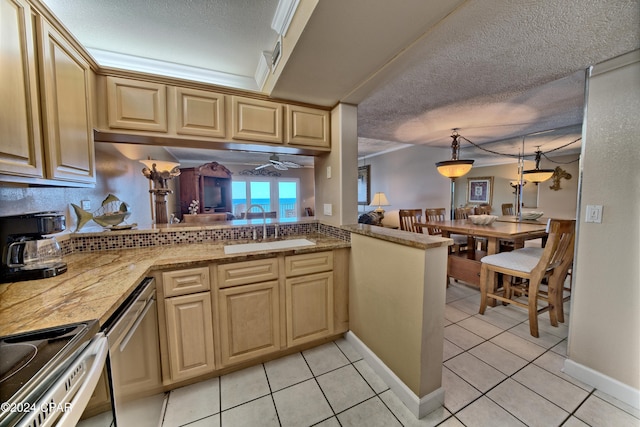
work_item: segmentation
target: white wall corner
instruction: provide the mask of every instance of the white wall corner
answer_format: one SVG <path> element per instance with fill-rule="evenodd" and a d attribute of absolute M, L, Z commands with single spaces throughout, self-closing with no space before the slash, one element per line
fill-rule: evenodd
<path fill-rule="evenodd" d="M 299 4 L 299 0 L 280 0 L 273 18 L 271 26 L 276 32 L 284 37 L 287 31 Z"/>
<path fill-rule="evenodd" d="M 419 419 L 423 417 L 444 405 L 444 389 L 441 387 L 430 393 L 420 398 L 411 390 L 406 385 L 406 384 L 389 369 L 384 362 L 377 357 L 352 331 L 348 331 L 345 335 L 346 339 L 390 388 L 415 417 Z"/>
<path fill-rule="evenodd" d="M 576 362 L 570 359 L 566 359 L 562 371 L 567 374 L 633 407 L 640 410 L 640 390 L 636 389 L 586 366 Z"/>

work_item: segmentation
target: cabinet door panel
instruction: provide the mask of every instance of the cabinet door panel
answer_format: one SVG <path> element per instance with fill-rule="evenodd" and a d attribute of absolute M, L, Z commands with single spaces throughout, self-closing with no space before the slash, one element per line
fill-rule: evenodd
<path fill-rule="evenodd" d="M 286 308 L 287 330 L 287 346 L 294 346 L 333 334 L 333 272 L 327 272 L 312 275 L 299 277 L 286 280 Z"/>
<path fill-rule="evenodd" d="M 166 86 L 161 84 L 113 77 L 107 77 L 107 90 L 108 124 L 110 128 L 162 132 L 167 132 L 167 119 Z"/>
<path fill-rule="evenodd" d="M 175 297 L 165 299 L 165 304 L 167 335 L 171 381 L 177 381 L 205 374 L 214 370 L 214 353 L 211 299 L 210 291 L 194 294 Z"/>
<path fill-rule="evenodd" d="M 248 360 L 280 349 L 279 302 L 278 281 L 272 281 L 263 283 L 223 289 L 219 291 L 221 342 L 222 364 L 226 365 Z"/>
<path fill-rule="evenodd" d="M 282 109 L 281 104 L 272 102 L 238 97 L 232 97 L 232 138 L 235 139 L 276 143 L 282 143 L 283 139 L 282 128 L 283 130 Z"/>
<path fill-rule="evenodd" d="M 165 298 L 170 297 L 201 292 L 210 290 L 209 267 L 199 267 L 199 268 L 171 271 L 162 273 L 162 279 L 164 295 Z"/>
<path fill-rule="evenodd" d="M 225 121 L 225 96 L 217 93 L 185 88 L 175 88 L 176 92 L 177 123 L 175 131 L 179 134 L 214 137 L 222 138 L 226 136 Z"/>
<path fill-rule="evenodd" d="M 42 137 L 40 131 L 40 124 L 35 45 L 34 41 L 30 7 L 25 0 L 0 0 L 0 49 L 2 76 L 0 80 L 0 153 L 0 173 L 6 173 L 34 177 L 43 177 Z"/>
<path fill-rule="evenodd" d="M 333 270 L 333 251 L 326 251 L 301 255 L 287 256 L 285 260 L 286 277 L 303 275 L 325 271 Z"/>
<path fill-rule="evenodd" d="M 95 159 L 91 115 L 90 69 L 88 64 L 58 32 L 41 18 L 42 64 L 42 80 L 44 85 L 43 108 L 43 118 L 45 133 L 45 148 L 48 161 L 47 166 L 48 178 L 91 183 L 95 182 Z"/>
<path fill-rule="evenodd" d="M 277 258 L 240 262 L 219 265 L 217 269 L 218 273 L 218 282 L 220 288 L 242 285 L 277 279 L 279 275 Z"/>
<path fill-rule="evenodd" d="M 320 148 L 330 148 L 330 116 L 329 111 L 320 110 L 298 106 L 288 105 L 286 107 L 286 138 L 285 143 L 293 145 L 301 145 Z"/>

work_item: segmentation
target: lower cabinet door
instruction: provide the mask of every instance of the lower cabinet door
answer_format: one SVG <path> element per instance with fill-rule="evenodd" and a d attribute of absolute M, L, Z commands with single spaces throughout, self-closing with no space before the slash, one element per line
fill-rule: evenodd
<path fill-rule="evenodd" d="M 210 291 L 165 299 L 167 337 L 169 354 L 170 375 L 173 382 L 209 373 L 214 370 L 214 349 L 212 315 L 211 296 Z"/>
<path fill-rule="evenodd" d="M 315 340 L 332 334 L 334 329 L 333 320 L 333 272 L 326 272 L 286 279 L 286 300 L 287 345 L 292 346 Z"/>
<path fill-rule="evenodd" d="M 268 281 L 263 283 L 239 286 L 221 289 L 219 293 L 222 365 L 227 365 L 237 363 L 276 351 L 280 349 L 280 311 L 278 281 Z"/>

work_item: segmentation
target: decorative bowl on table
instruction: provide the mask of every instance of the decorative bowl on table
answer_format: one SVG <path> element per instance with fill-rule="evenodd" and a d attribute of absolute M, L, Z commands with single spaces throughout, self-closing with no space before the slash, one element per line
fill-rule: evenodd
<path fill-rule="evenodd" d="M 488 215 L 484 214 L 482 215 L 469 215 L 468 217 L 474 225 L 489 225 L 493 223 L 498 217 L 494 215 Z"/>
<path fill-rule="evenodd" d="M 522 215 L 522 219 L 525 220 L 536 220 L 541 217 L 542 217 L 544 213 L 542 212 L 530 211 L 532 212 L 523 212 Z"/>

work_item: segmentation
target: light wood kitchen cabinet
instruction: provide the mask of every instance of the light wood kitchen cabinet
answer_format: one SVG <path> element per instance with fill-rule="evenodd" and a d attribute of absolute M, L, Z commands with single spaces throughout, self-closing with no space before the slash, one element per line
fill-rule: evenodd
<path fill-rule="evenodd" d="M 0 45 L 1 64 L 0 95 L 0 140 L 0 173 L 42 178 L 44 174 L 40 126 L 36 53 L 30 5 L 24 0 L 0 0 L 0 27 L 2 31 L 2 41 Z"/>
<path fill-rule="evenodd" d="M 95 183 L 95 158 L 92 128 L 92 93 L 90 87 L 91 69 L 80 53 L 43 17 L 39 15 L 23 0 L 0 0 L 0 26 L 2 33 L 0 70 L 3 77 L 0 81 L 0 138 L 3 142 L 0 152 L 0 174 L 8 174 L 2 180 L 32 183 L 50 183 L 63 182 L 69 186 L 77 185 L 84 186 Z"/>
<path fill-rule="evenodd" d="M 279 282 L 275 280 L 254 284 L 237 286 L 220 289 L 218 293 L 222 364 L 225 366 L 256 358 L 276 351 L 280 349 L 280 321 Z"/>
<path fill-rule="evenodd" d="M 243 140 L 273 143 L 283 143 L 283 106 L 279 103 L 235 96 L 232 96 L 232 131 L 231 138 L 238 140 Z"/>
<path fill-rule="evenodd" d="M 176 132 L 180 135 L 190 135 L 220 138 L 226 137 L 225 107 L 225 95 L 207 91 L 178 87 L 172 87 L 171 90 L 175 91 L 176 125 Z"/>
<path fill-rule="evenodd" d="M 334 334 L 334 296 L 333 269 L 333 250 L 314 253 L 289 256 L 285 257 L 286 283 L 286 294 L 285 303 L 286 307 L 287 345 L 291 346 L 308 342 Z"/>
<path fill-rule="evenodd" d="M 333 272 L 327 272 L 286 279 L 286 303 L 287 347 L 308 342 L 331 335 L 334 331 L 333 318 L 334 299 L 333 294 Z"/>
<path fill-rule="evenodd" d="M 158 288 L 158 299 L 163 302 L 159 305 L 158 319 L 160 324 L 160 343 L 164 384 L 170 384 L 210 373 L 215 369 L 212 299 L 209 268 L 207 266 L 187 269 L 168 271 L 156 274 L 156 279 L 162 283 Z"/>
<path fill-rule="evenodd" d="M 109 128 L 159 132 L 167 132 L 168 128 L 167 113 L 167 85 L 150 82 L 109 76 L 106 78 L 107 92 L 107 115 Z"/>
<path fill-rule="evenodd" d="M 297 145 L 308 146 L 316 148 L 330 148 L 330 113 L 329 111 L 293 105 L 288 105 L 285 107 L 286 115 L 286 125 L 285 142 L 289 145 Z"/>
<path fill-rule="evenodd" d="M 40 17 L 38 32 L 41 46 L 40 59 L 42 89 L 41 91 L 47 177 L 52 179 L 88 183 L 95 183 L 95 156 L 92 126 L 92 111 L 91 70 L 89 65 L 67 40 L 44 19 Z"/>
<path fill-rule="evenodd" d="M 211 296 L 210 292 L 203 292 L 194 294 L 186 295 L 165 299 L 166 322 L 169 357 L 170 379 L 174 382 L 205 374 L 214 371 L 214 353 Z"/>

